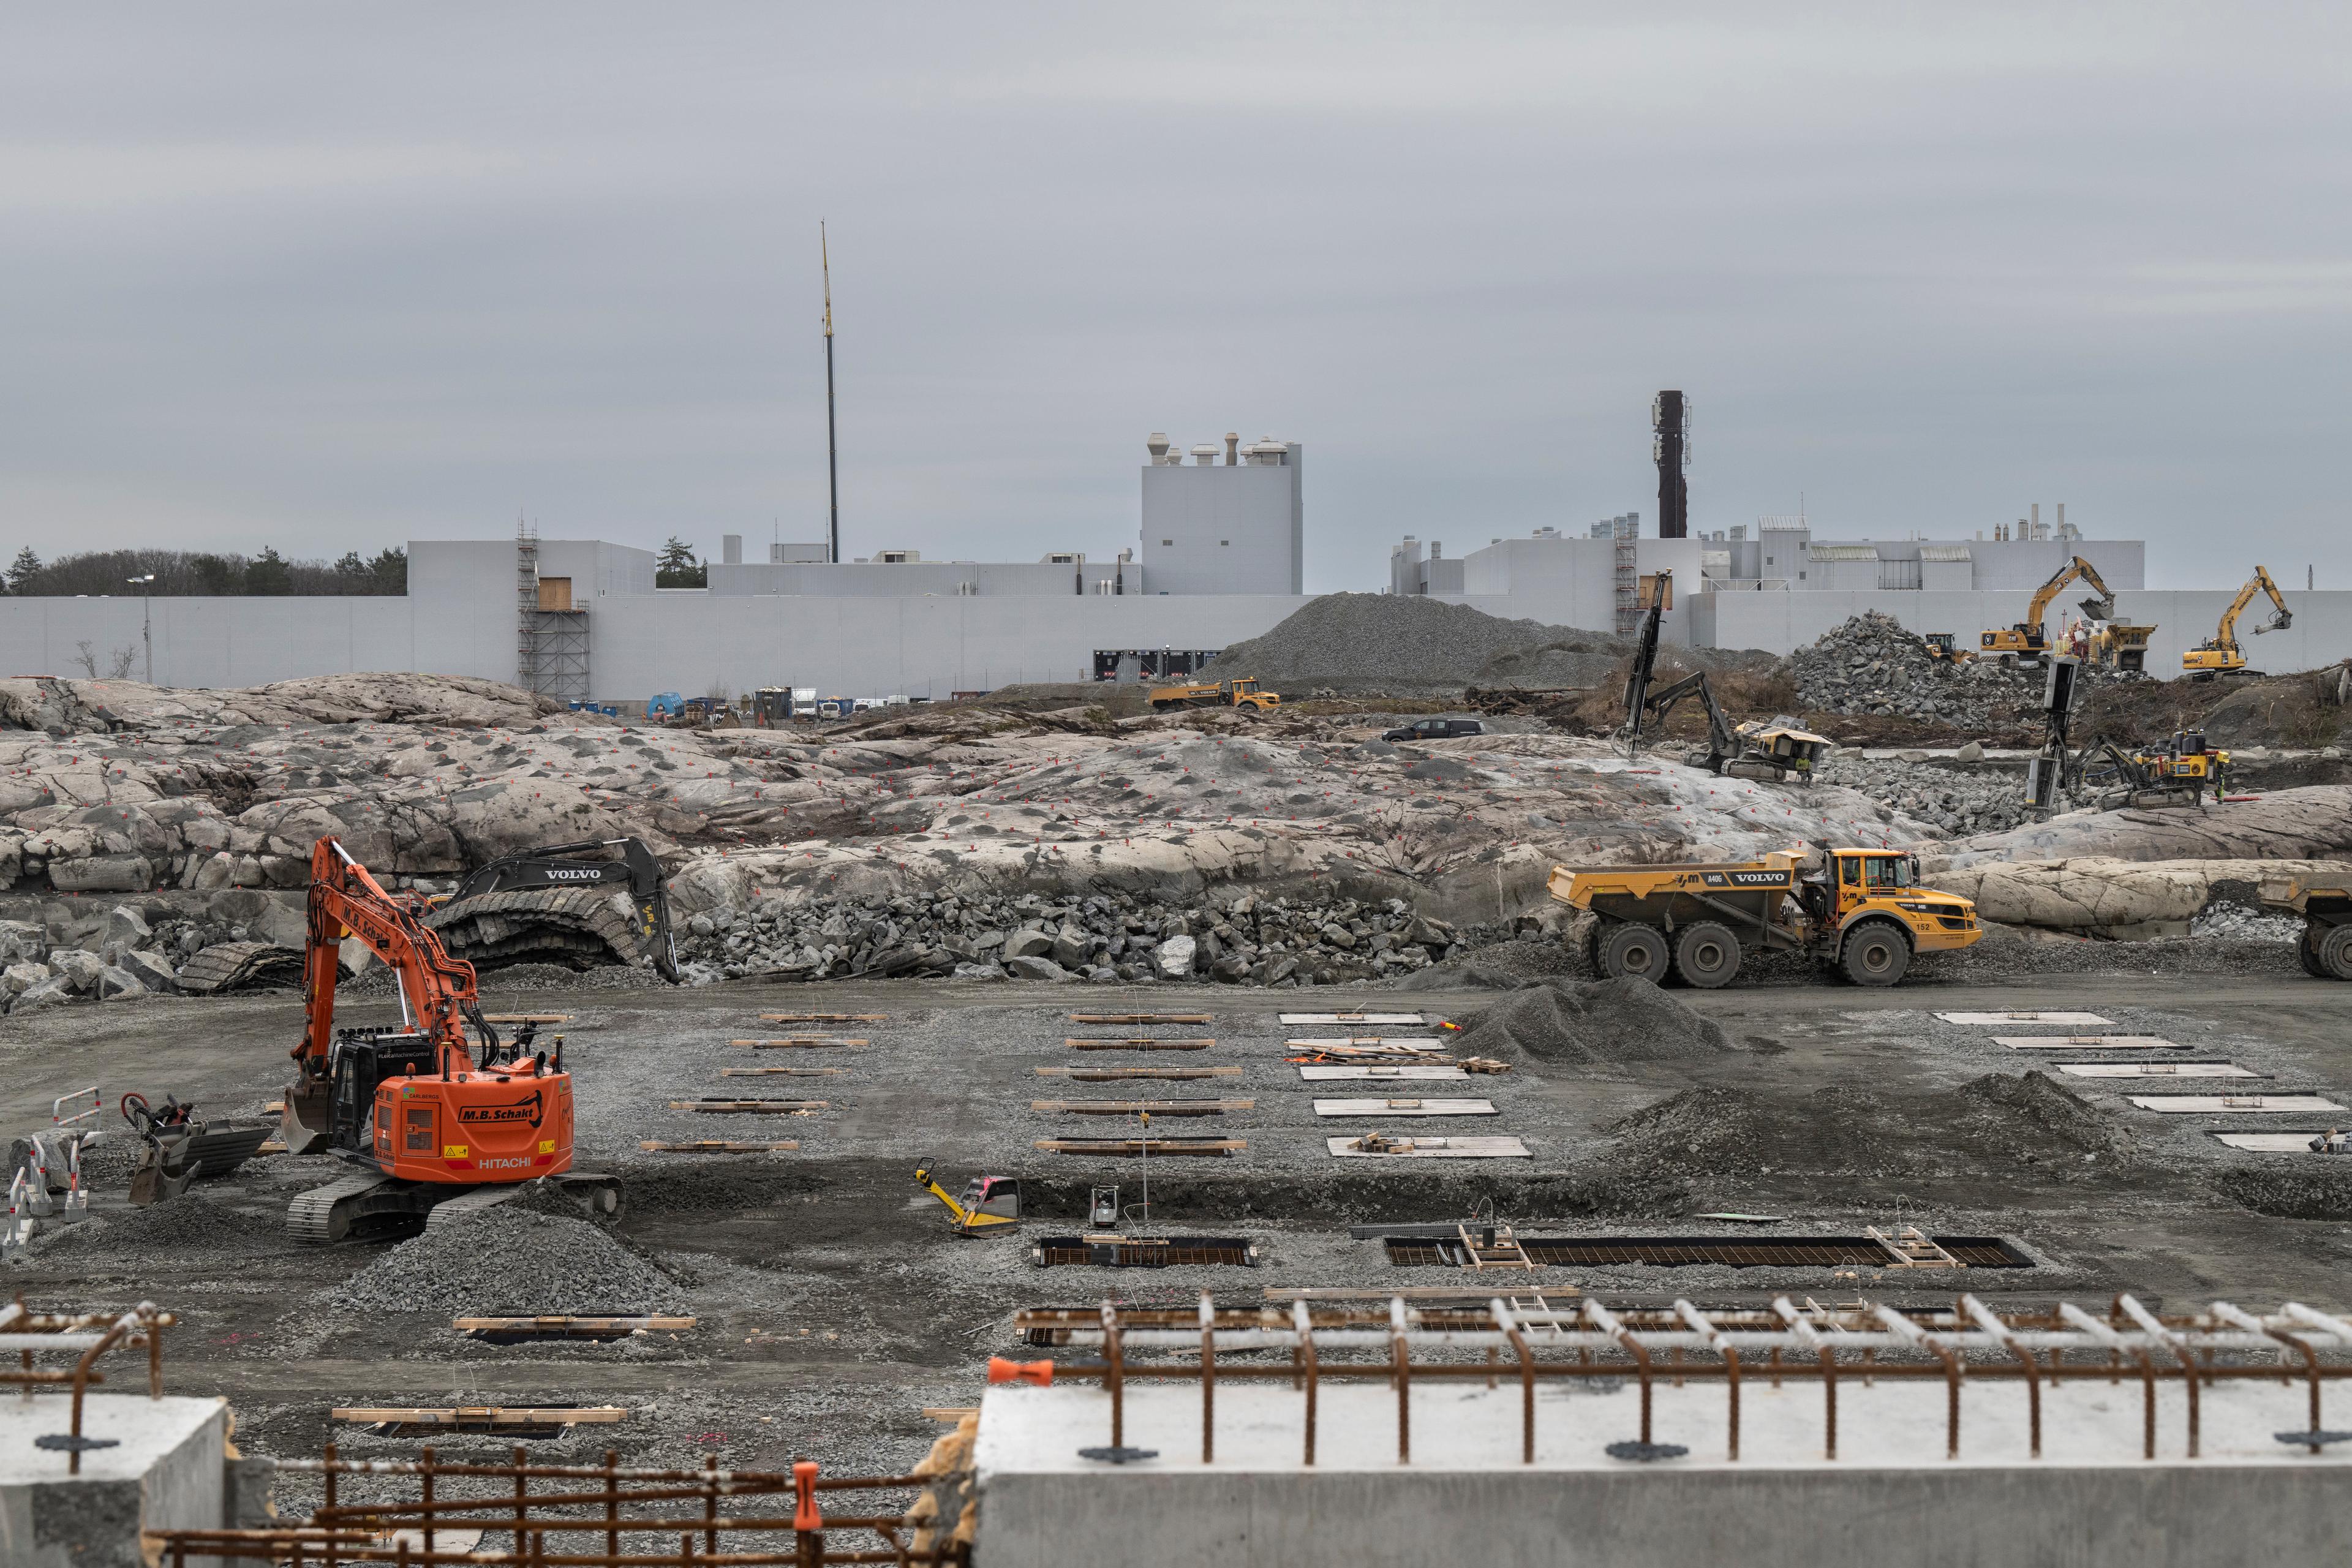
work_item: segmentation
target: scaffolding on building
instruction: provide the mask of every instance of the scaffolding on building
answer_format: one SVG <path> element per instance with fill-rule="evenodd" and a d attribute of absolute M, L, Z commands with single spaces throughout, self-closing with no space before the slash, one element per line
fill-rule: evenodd
<path fill-rule="evenodd" d="M 562 580 L 565 590 L 559 602 L 551 599 L 541 584 L 538 562 L 539 541 L 535 523 L 520 521 L 517 536 L 518 684 L 530 691 L 569 702 L 590 700 L 588 618 L 584 607 L 575 607 L 569 595 L 569 580 Z"/>

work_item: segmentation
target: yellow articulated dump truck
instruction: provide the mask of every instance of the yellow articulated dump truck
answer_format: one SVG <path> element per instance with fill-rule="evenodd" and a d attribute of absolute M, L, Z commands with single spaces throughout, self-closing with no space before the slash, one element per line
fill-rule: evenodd
<path fill-rule="evenodd" d="M 1906 974 L 1915 952 L 1961 950 L 1983 934 L 1970 900 L 1919 887 L 1916 857 L 1885 849 L 1840 848 L 1823 851 L 1797 848 L 1744 863 L 1553 868 L 1548 887 L 1553 900 L 1595 915 L 1585 959 L 1602 973 L 1712 988 L 1728 984 L 1751 950 L 1803 952 L 1825 970 L 1863 986 L 1893 986 Z"/>
<path fill-rule="evenodd" d="M 2352 981 L 2352 873 L 2336 877 L 2300 877 L 2263 881 L 2259 891 L 2263 907 L 2273 912 L 2300 917 L 2305 924 L 2298 942 L 2298 955 L 2305 971 L 2316 978 Z"/>
<path fill-rule="evenodd" d="M 1255 679 L 1238 678 L 1221 681 L 1153 688 L 1148 696 L 1152 709 L 1164 711 L 1185 708 L 1233 708 L 1247 714 L 1271 713 L 1282 701 L 1277 693 L 1262 691 Z"/>

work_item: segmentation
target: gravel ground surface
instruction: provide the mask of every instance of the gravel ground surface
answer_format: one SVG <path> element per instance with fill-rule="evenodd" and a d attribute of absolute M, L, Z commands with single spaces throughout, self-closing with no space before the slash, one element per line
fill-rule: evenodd
<path fill-rule="evenodd" d="M 2210 1132 L 2300 1119 L 2154 1115 L 2128 1105 L 2137 1083 L 2063 1076 L 2065 1054 L 2014 1052 L 1935 1010 L 2076 1006 L 2261 1073 L 2263 1088 L 2352 1090 L 2340 1047 L 2352 991 L 2277 970 L 2244 975 L 2138 967 L 2156 945 L 2012 942 L 1975 950 L 2106 960 L 2078 973 L 1927 975 L 1891 993 L 1787 982 L 1693 994 L 1589 986 L 1439 989 L 1447 979 L 1557 980 L 1558 943 L 1498 942 L 1419 976 L 1423 989 L 1253 993 L 1210 987 L 714 986 L 691 991 L 489 993 L 488 1006 L 562 1010 L 583 1126 L 579 1164 L 624 1176 L 628 1206 L 613 1226 L 499 1210 L 457 1233 L 482 1245 L 381 1240 L 303 1249 L 282 1237 L 287 1200 L 339 1173 L 329 1159 L 268 1159 L 142 1215 L 122 1206 L 119 1169 L 104 1177 L 87 1225 L 42 1237 L 0 1279 L 37 1302 L 160 1300 L 184 1313 L 165 1357 L 171 1388 L 230 1395 L 247 1452 L 402 1454 L 416 1446 L 327 1419 L 335 1404 L 614 1403 L 623 1423 L 532 1446 L 548 1456 L 780 1466 L 800 1452 L 871 1474 L 908 1465 L 940 1430 L 920 1409 L 971 1403 L 989 1354 L 1046 1354 L 1013 1342 L 1008 1318 L 1020 1306 L 1256 1299 L 1265 1286 L 1451 1285 L 1453 1270 L 1397 1267 L 1347 1224 L 1437 1221 L 1490 1209 L 1533 1235 L 1724 1233 L 1717 1209 L 1781 1215 L 1766 1233 L 1856 1236 L 1865 1225 L 2009 1238 L 2037 1265 L 1970 1276 L 1980 1294 L 2095 1300 L 2123 1288 L 2159 1300 L 2343 1304 L 2352 1182 L 2315 1157 L 2237 1154 Z M 1511 1037 L 1513 1071 L 1462 1086 L 1498 1109 L 1476 1131 L 1522 1138 L 1528 1161 L 1381 1163 L 1335 1160 L 1285 1040 L 1350 1031 L 1280 1025 L 1278 1008 L 1402 1002 L 1468 1026 L 1461 1044 Z M 0 1038 L 0 1111 L 20 1125 L 78 1080 L 195 1097 L 209 1113 L 257 1113 L 275 1092 L 299 1010 L 288 999 L 249 998 L 37 1016 Z M 490 1305 L 543 1238 L 563 1242 L 534 1308 L 609 1309 L 614 1279 L 646 1284 L 699 1320 L 694 1330 L 611 1343 L 481 1344 L 451 1332 L 444 1313 Z M 1546 1268 L 1538 1280 L 1620 1301 L 1753 1302 L 1774 1294 L 1948 1300 L 1950 1282 L 1872 1269 Z M 1113 1182 L 1136 1205 L 1148 1179 L 1155 1228 L 1255 1237 L 1259 1268 L 1036 1269 L 1028 1243 L 1080 1227 L 1090 1186 Z M 1153 1136 L 1246 1138 L 1238 1157 L 1142 1161 L 1047 1154 L 1035 1140 L 1126 1131 L 1120 1119 L 1045 1114 L 1029 1101 L 1149 1097 L 1253 1100 L 1247 1111 L 1153 1124 Z M 1019 1236 L 958 1241 L 909 1173 L 928 1158 L 951 1189 L 980 1171 L 1020 1175 L 1032 1215 Z M 775 1024 L 761 1014 L 816 1008 L 887 1016 L 838 1028 L 870 1044 L 762 1051 L 728 1042 L 836 1026 Z M 810 1117 L 719 1117 L 667 1110 L 670 1099 L 783 1094 L 830 1102 Z M 1238 1076 L 1184 1082 L 1081 1083 L 1035 1067 L 1232 1066 Z M 646 1154 L 639 1139 L 795 1138 L 797 1153 L 743 1156 Z M 1129 1034 L 1215 1038 L 1201 1052 L 1074 1052 L 1067 1037 Z M 1068 1014 L 1204 1009 L 1209 1025 L 1086 1026 Z M 824 1078 L 720 1078 L 722 1068 L 838 1068 Z M 346 1022 L 390 1019 L 387 1005 L 360 999 Z M 443 1452 L 490 1452 L 505 1444 L 456 1438 Z M 1681 1042 L 1665 1056 L 1643 1047 L 1643 1032 Z"/>

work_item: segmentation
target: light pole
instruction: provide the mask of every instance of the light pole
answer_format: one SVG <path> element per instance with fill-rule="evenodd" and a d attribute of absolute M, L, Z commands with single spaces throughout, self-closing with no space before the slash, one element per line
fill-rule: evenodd
<path fill-rule="evenodd" d="M 145 684 L 153 685 L 152 638 L 152 624 L 150 616 L 152 599 L 152 584 L 155 578 L 155 574 L 151 573 L 126 580 L 130 584 L 142 588 L 142 645 L 144 651 L 144 673 Z"/>

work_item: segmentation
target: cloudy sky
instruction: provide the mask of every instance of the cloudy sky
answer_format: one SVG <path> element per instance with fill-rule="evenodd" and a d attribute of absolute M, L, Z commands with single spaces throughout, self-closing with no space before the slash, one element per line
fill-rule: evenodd
<path fill-rule="evenodd" d="M 1695 528 L 1805 510 L 1832 535 L 1969 534 L 2061 500 L 2088 533 L 2147 537 L 2151 587 L 2236 581 L 2260 557 L 2282 578 L 2352 587 L 2344 432 L 2352 362 L 2347 7 L 2315 5 L 1197 5 L 1193 7 L 570 4 L 12 5 L 0 14 L 0 555 L 141 543 L 330 554 L 419 537 L 495 537 L 525 513 L 546 533 L 642 542 L 821 538 L 826 493 L 816 230 L 833 234 L 845 549 L 1011 559 L 1133 542 L 1144 438 L 1280 436 L 1307 445 L 1309 589 L 1375 586 L 1402 533 L 1458 548 L 1637 508 L 1655 526 L 1647 405 L 1662 385 L 1693 399 Z"/>

